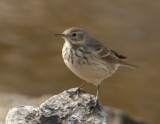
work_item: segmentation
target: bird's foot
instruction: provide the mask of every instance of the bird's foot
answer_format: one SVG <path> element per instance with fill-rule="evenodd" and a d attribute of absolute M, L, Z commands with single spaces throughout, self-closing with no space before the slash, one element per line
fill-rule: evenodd
<path fill-rule="evenodd" d="M 94 109 L 97 109 L 102 110 L 102 107 L 98 99 L 96 99 Z"/>
<path fill-rule="evenodd" d="M 72 97 L 77 94 L 79 97 L 80 93 L 84 93 L 86 92 L 82 89 L 80 88 L 77 88 L 77 90 L 70 92 L 70 96 L 68 97 Z"/>
<path fill-rule="evenodd" d="M 97 98 L 95 102 L 94 102 L 92 107 L 90 108 L 92 112 L 94 112 L 98 110 L 98 111 L 102 111 L 103 110 L 101 105 L 98 99 Z"/>

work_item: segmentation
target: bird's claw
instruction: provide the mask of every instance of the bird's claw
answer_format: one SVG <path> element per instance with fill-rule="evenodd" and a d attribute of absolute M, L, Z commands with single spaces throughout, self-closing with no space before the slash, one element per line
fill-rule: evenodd
<path fill-rule="evenodd" d="M 101 106 L 99 100 L 96 99 L 94 108 L 97 109 L 101 110 Z"/>
<path fill-rule="evenodd" d="M 70 92 L 70 96 L 68 97 L 72 97 L 77 94 L 79 96 L 80 93 L 85 93 L 85 91 L 80 88 L 77 88 L 77 90 Z"/>
<path fill-rule="evenodd" d="M 96 99 L 95 103 L 94 101 L 92 108 L 91 106 L 91 111 L 94 112 L 97 110 L 101 111 L 102 110 L 102 106 L 100 104 L 99 100 Z"/>

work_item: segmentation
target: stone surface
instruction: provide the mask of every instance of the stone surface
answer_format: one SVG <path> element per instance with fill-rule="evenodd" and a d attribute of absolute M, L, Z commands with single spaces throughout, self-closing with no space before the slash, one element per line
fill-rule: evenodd
<path fill-rule="evenodd" d="M 71 93 L 77 89 L 73 87 L 73 89 L 66 91 L 52 97 L 43 103 L 41 104 L 39 108 L 35 108 L 31 106 L 27 106 L 16 108 L 11 109 L 8 113 L 6 119 L 6 124 L 15 124 L 19 123 L 28 124 L 62 124 L 60 123 L 67 124 L 87 123 L 94 124 L 108 124 L 108 116 L 107 112 L 102 108 L 104 107 L 94 109 L 94 104 L 95 98 L 93 95 L 82 93 L 75 95 L 71 97 L 70 96 Z"/>
<path fill-rule="evenodd" d="M 134 124 L 148 124 L 140 120 L 134 119 L 129 116 L 123 112 L 119 110 L 108 107 L 104 108 L 102 106 L 99 108 L 94 109 L 95 99 L 96 98 L 92 95 L 82 92 L 71 97 L 70 96 L 71 93 L 77 89 L 75 88 L 68 90 L 61 93 L 57 95 L 53 96 L 41 104 L 39 108 L 31 106 L 22 106 L 18 108 L 12 108 L 8 113 L 6 117 L 6 124 L 83 124 Z"/>
<path fill-rule="evenodd" d="M 9 124 L 38 124 L 39 120 L 38 122 L 37 117 L 39 117 L 39 108 L 34 107 L 30 106 L 22 106 L 18 108 L 12 108 L 8 113 L 6 117 L 6 123 Z"/>

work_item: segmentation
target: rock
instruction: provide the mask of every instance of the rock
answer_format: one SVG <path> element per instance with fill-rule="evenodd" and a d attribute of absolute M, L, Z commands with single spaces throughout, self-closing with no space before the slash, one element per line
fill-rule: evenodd
<path fill-rule="evenodd" d="M 48 99 L 48 100 L 41 104 L 39 108 L 34 107 L 30 106 L 27 106 L 16 108 L 11 109 L 8 113 L 6 117 L 6 124 L 16 124 L 20 123 L 25 124 L 62 124 L 60 123 L 67 124 L 87 123 L 92 124 L 108 124 L 108 115 L 106 111 L 104 110 L 102 106 L 99 108 L 94 109 L 95 96 L 89 94 L 81 93 L 72 97 L 69 97 L 71 93 L 77 89 L 75 88 L 74 88 L 67 91 L 65 91 Z"/>
<path fill-rule="evenodd" d="M 8 113 L 6 119 L 6 124 L 38 124 L 37 116 L 38 118 L 39 116 L 39 110 L 40 112 L 39 108 L 38 108 L 31 106 L 22 106 L 18 108 L 12 108 Z"/>
<path fill-rule="evenodd" d="M 17 108 L 12 108 L 8 113 L 6 117 L 6 124 L 83 124 L 81 123 L 88 124 L 148 124 L 144 122 L 136 119 L 132 118 L 123 112 L 119 110 L 108 107 L 103 108 L 101 105 L 100 108 L 98 108 L 94 109 L 95 99 L 94 95 L 87 94 L 83 92 L 80 93 L 71 97 L 70 96 L 71 93 L 77 89 L 78 88 L 75 88 L 68 90 L 61 93 L 57 95 L 53 96 L 43 103 L 41 104 L 39 108 L 31 106 L 24 106 Z"/>
<path fill-rule="evenodd" d="M 136 119 L 132 117 L 128 114 L 124 112 L 121 110 L 119 110 L 114 108 L 108 107 L 103 108 L 107 111 L 109 118 L 109 124 L 150 124 L 142 120 L 138 119 Z"/>

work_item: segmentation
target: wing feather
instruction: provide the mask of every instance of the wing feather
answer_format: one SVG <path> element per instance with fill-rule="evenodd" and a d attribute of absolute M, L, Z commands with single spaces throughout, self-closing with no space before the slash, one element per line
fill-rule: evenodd
<path fill-rule="evenodd" d="M 123 55 L 119 54 L 116 52 L 106 47 L 102 46 L 100 47 L 98 47 L 95 49 L 97 52 L 101 57 L 114 56 L 120 59 L 126 59 L 127 57 Z"/>

